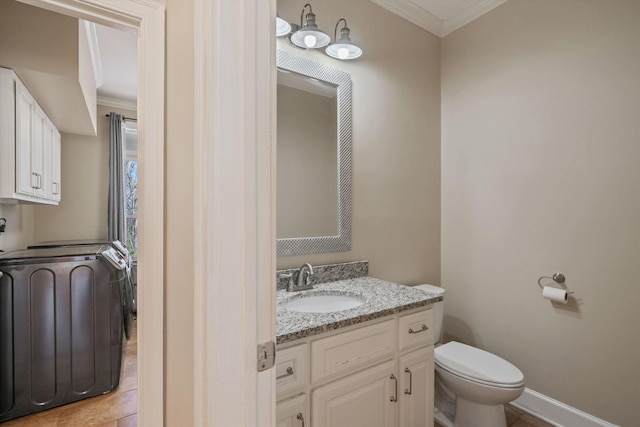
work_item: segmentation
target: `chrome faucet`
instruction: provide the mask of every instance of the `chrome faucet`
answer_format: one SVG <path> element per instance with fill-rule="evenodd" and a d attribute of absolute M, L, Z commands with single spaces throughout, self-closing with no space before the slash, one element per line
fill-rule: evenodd
<path fill-rule="evenodd" d="M 296 286 L 289 286 L 288 291 L 296 291 L 312 289 L 314 285 L 311 283 L 311 279 L 314 273 L 313 268 L 310 263 L 304 263 L 300 268 L 298 272 L 297 282 Z"/>

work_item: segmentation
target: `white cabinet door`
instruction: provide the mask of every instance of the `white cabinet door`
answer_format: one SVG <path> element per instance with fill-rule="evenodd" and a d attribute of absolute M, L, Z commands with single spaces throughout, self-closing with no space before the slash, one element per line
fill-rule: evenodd
<path fill-rule="evenodd" d="M 301 394 L 291 398 L 276 403 L 276 427 L 309 427 L 308 404 L 307 394 Z"/>
<path fill-rule="evenodd" d="M 314 427 L 396 427 L 398 387 L 395 365 L 393 360 L 375 366 L 320 387 L 312 391 L 312 418 Z"/>
<path fill-rule="evenodd" d="M 32 171 L 31 166 L 32 110 L 34 101 L 28 92 L 17 82 L 15 82 L 16 98 L 16 133 L 15 137 L 16 159 L 16 193 L 28 195 L 33 195 L 37 182 L 37 177 Z"/>
<path fill-rule="evenodd" d="M 433 346 L 428 347 L 415 351 L 400 357 L 399 366 L 400 383 L 399 400 L 400 404 L 399 427 L 433 427 L 433 387 L 434 381 Z"/>
<path fill-rule="evenodd" d="M 46 172 L 47 167 L 45 163 L 46 155 L 45 151 L 49 149 L 51 133 L 47 131 L 49 127 L 47 117 L 28 92 L 20 83 L 16 81 L 16 170 L 16 193 L 45 198 L 47 181 Z"/>
<path fill-rule="evenodd" d="M 52 125 L 52 155 L 51 159 L 52 169 L 52 195 L 51 199 L 57 201 L 61 201 L 61 136 L 57 129 Z"/>
<path fill-rule="evenodd" d="M 45 164 L 44 175 L 46 198 L 55 201 L 60 201 L 60 174 L 61 146 L 60 135 L 51 122 L 47 120 L 44 132 L 45 133 L 44 144 L 44 158 Z"/>
<path fill-rule="evenodd" d="M 46 146 L 50 145 L 51 133 L 47 131 L 47 118 L 43 111 L 38 107 L 35 104 L 32 109 L 32 128 L 31 151 L 31 170 L 36 179 L 36 184 L 34 188 L 34 195 L 42 198 L 46 197 L 46 192 L 45 187 L 46 185 L 44 153 Z"/>

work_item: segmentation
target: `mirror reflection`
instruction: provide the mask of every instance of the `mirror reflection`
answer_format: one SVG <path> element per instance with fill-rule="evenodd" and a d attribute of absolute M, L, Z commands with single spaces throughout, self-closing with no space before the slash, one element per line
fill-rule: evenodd
<path fill-rule="evenodd" d="M 277 172 L 277 238 L 295 238 L 313 236 L 333 236 L 338 234 L 338 198 L 336 86 L 304 75 L 280 69 L 278 73 L 277 97 L 278 101 L 277 114 L 278 167 Z"/>

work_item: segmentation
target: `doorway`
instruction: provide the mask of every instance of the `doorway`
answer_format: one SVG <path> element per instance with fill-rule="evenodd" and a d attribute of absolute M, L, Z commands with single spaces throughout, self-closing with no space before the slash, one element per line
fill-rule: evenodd
<path fill-rule="evenodd" d="M 164 28 L 164 7 L 161 3 L 126 0 L 116 2 L 100 0 L 18 0 L 24 3 L 72 17 L 122 29 L 134 29 L 138 31 L 138 82 L 144 82 L 138 89 L 139 159 L 139 178 L 141 189 L 138 197 L 139 207 L 138 302 L 138 394 L 138 425 L 164 425 L 164 414 L 162 410 L 164 397 L 164 344 L 163 340 L 164 294 L 164 133 L 164 60 L 165 45 Z"/>

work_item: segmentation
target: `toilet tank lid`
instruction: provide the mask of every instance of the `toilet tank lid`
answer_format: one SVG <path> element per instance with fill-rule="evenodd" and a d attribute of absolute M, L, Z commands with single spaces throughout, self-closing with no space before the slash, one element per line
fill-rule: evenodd
<path fill-rule="evenodd" d="M 444 369 L 464 377 L 484 383 L 502 386 L 518 387 L 524 384 L 524 375 L 516 366 L 498 356 L 478 348 L 454 341 L 452 341 L 435 349 L 434 355 L 435 363 Z"/>
<path fill-rule="evenodd" d="M 425 292 L 433 293 L 437 295 L 442 295 L 446 292 L 443 288 L 436 286 L 428 284 L 423 284 L 415 286 L 415 288 L 420 289 Z"/>

